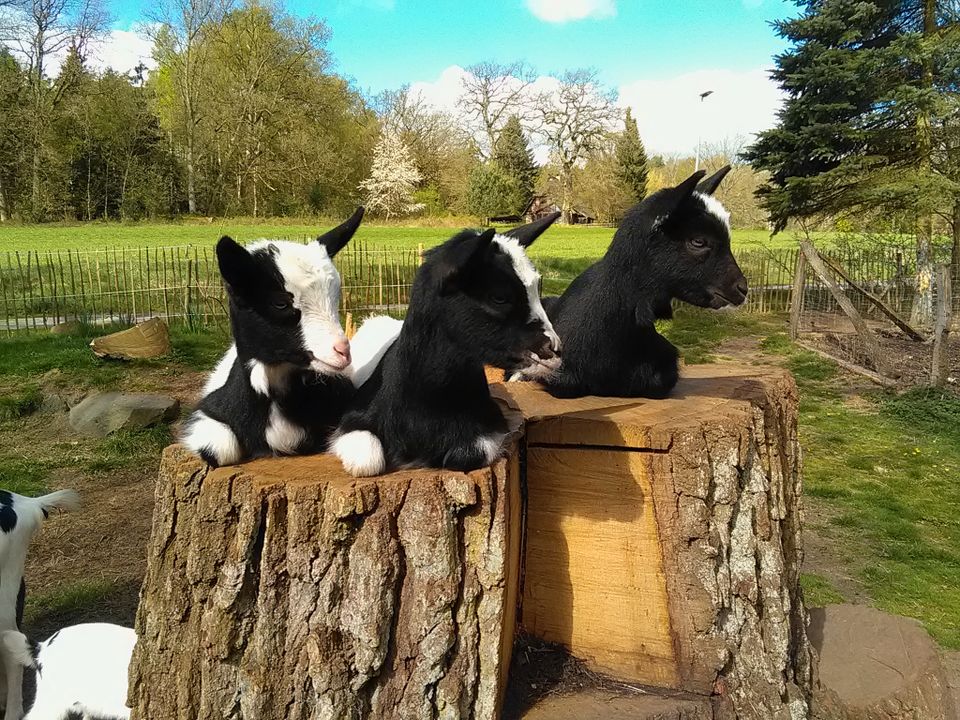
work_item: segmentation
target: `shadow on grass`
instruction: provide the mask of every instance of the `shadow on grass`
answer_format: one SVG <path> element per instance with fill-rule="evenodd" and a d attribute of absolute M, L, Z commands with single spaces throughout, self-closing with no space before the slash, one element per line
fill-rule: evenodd
<path fill-rule="evenodd" d="M 24 618 L 24 626 L 27 634 L 34 639 L 45 639 L 55 631 L 67 626 L 91 622 L 107 622 L 129 627 L 133 626 L 139 597 L 140 583 L 128 580 L 119 581 L 101 580 L 85 580 L 68 584 L 43 593 L 32 594 L 28 585 Z"/>

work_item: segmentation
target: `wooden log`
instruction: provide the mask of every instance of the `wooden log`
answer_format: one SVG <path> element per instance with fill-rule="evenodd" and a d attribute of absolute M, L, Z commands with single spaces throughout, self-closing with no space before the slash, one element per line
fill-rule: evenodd
<path fill-rule="evenodd" d="M 163 455 L 145 579 L 136 624 L 139 639 L 131 666 L 130 702 L 134 717 L 143 720 L 251 720 L 440 718 L 491 720 L 498 718 L 512 649 L 519 570 L 520 510 L 519 462 L 514 435 L 510 457 L 478 472 L 415 470 L 360 481 L 346 475 L 333 456 L 263 459 L 239 466 L 210 469 L 178 445 L 168 448 Z"/>
<path fill-rule="evenodd" d="M 949 345 L 949 336 L 952 323 L 952 296 L 951 269 L 949 265 L 943 264 L 936 269 L 937 287 L 937 301 L 935 327 L 933 338 L 933 346 L 931 372 L 931 383 L 942 386 L 947 384 L 950 370 Z"/>
<path fill-rule="evenodd" d="M 790 336 L 794 341 L 798 338 L 803 307 L 806 276 L 806 261 L 803 253 L 798 253 L 796 260 L 795 272 L 792 286 L 790 302 Z"/>
<path fill-rule="evenodd" d="M 527 501 L 521 613 L 521 630 L 544 640 L 562 644 L 594 670 L 628 682 L 708 696 L 719 717 L 763 720 L 807 717 L 813 682 L 813 666 L 799 579 L 802 554 L 800 531 L 801 458 L 797 437 L 797 390 L 790 374 L 780 369 L 716 365 L 687 367 L 671 398 L 659 401 L 589 397 L 573 401 L 553 398 L 531 383 L 505 385 L 526 418 L 526 459 Z"/>
<path fill-rule="evenodd" d="M 118 359 L 143 359 L 161 357 L 170 353 L 171 349 L 168 326 L 162 319 L 154 317 L 125 330 L 96 338 L 90 342 L 90 346 L 96 355 L 103 358 L 108 357 Z"/>

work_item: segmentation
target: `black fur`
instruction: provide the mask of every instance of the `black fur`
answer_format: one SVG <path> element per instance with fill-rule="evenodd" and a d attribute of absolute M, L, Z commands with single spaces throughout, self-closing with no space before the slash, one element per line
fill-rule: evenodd
<path fill-rule="evenodd" d="M 671 301 L 676 298 L 701 307 L 718 308 L 728 304 L 739 305 L 746 299 L 747 283 L 731 252 L 729 231 L 724 223 L 706 209 L 705 201 L 693 192 L 711 195 L 729 170 L 729 166 L 697 185 L 704 172 L 696 173 L 678 186 L 658 191 L 630 210 L 623 220 L 605 256 L 575 279 L 560 298 L 543 303 L 564 346 L 562 367 L 545 382 L 546 389 L 556 397 L 579 397 L 587 395 L 663 398 L 669 394 L 678 380 L 678 354 L 676 348 L 655 330 L 654 320 L 671 317 Z"/>
<path fill-rule="evenodd" d="M 432 467 L 470 470 L 486 465 L 489 459 L 476 443 L 481 438 L 506 434 L 506 421 L 490 394 L 483 366 L 511 367 L 523 363 L 532 351 L 544 358 L 554 356 L 542 321 L 531 321 L 527 290 L 514 272 L 510 257 L 493 241 L 494 231 L 479 232 L 470 230 L 462 232 L 428 253 L 414 280 L 408 313 L 400 334 L 369 381 L 361 387 L 350 411 L 345 414 L 337 434 L 366 429 L 378 437 L 383 447 L 387 471 L 403 467 Z M 514 235 L 525 247 L 551 223 L 547 222 L 529 230 L 517 229 Z"/>
<path fill-rule="evenodd" d="M 275 454 L 265 439 L 272 405 L 276 405 L 286 419 L 304 431 L 303 441 L 292 451 L 298 454 L 322 451 L 355 391 L 351 380 L 341 375 L 321 374 L 310 368 L 311 356 L 304 345 L 300 328 L 300 311 L 293 306 L 269 246 L 250 252 L 228 237 L 223 237 L 216 246 L 218 262 L 227 290 L 231 328 L 238 354 L 225 383 L 202 398 L 196 409 L 211 418 L 229 426 L 239 442 L 244 460 Z M 266 396 L 253 389 L 248 364 L 251 360 L 283 369 L 286 385 Z M 363 216 L 362 206 L 345 222 L 317 239 L 331 258 L 351 239 Z M 220 460 L 208 447 L 197 450 L 208 465 L 217 466 Z"/>

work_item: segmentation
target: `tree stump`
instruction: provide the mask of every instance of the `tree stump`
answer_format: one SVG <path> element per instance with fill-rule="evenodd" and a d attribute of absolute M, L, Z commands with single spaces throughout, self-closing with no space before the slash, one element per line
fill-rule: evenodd
<path fill-rule="evenodd" d="M 799 583 L 802 552 L 800 533 L 801 456 L 797 438 L 797 389 L 790 374 L 780 369 L 715 365 L 688 367 L 671 398 L 663 400 L 597 398 L 557 400 L 528 383 L 505 385 L 526 418 L 525 470 L 527 502 L 521 616 L 521 629 L 548 642 L 561 643 L 591 668 L 626 681 L 709 697 L 718 716 L 762 720 L 807 718 L 814 679 L 805 608 Z"/>
<path fill-rule="evenodd" d="M 517 452 L 485 469 L 470 473 L 412 470 L 360 481 L 346 475 L 332 455 L 268 459 L 213 470 L 179 446 L 169 447 L 162 460 L 148 561 L 136 626 L 139 639 L 131 666 L 130 703 L 135 719 L 154 720 L 440 718 L 490 720 L 497 719 L 514 636 L 519 547 L 520 507 Z"/>

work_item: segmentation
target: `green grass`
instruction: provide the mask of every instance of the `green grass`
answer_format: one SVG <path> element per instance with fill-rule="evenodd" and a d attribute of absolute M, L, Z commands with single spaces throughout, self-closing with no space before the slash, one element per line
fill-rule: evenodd
<path fill-rule="evenodd" d="M 99 443 L 94 449 L 93 457 L 86 464 L 86 469 L 92 472 L 109 472 L 124 468 L 140 466 L 156 459 L 164 448 L 172 442 L 172 435 L 168 425 L 157 425 L 141 430 L 134 431 L 124 430 L 113 433 Z"/>
<path fill-rule="evenodd" d="M 0 251 L 79 249 L 90 250 L 119 247 L 129 248 L 192 245 L 212 247 L 220 236 L 226 234 L 243 241 L 265 237 L 298 239 L 315 236 L 321 231 L 330 227 L 331 221 L 294 219 L 290 221 L 246 222 L 241 219 L 208 224 L 170 223 L 95 223 L 20 225 L 3 225 L 0 229 Z M 556 226 L 532 247 L 533 256 L 569 258 L 597 257 L 604 252 L 614 232 L 612 228 L 580 226 Z M 356 237 L 378 248 L 415 248 L 421 243 L 428 248 L 452 236 L 455 227 L 402 226 L 364 223 Z M 770 238 L 768 230 L 733 230 L 734 248 L 772 248 L 795 247 L 797 243 L 794 233 L 786 232 Z"/>
<path fill-rule="evenodd" d="M 0 488 L 20 494 L 32 496 L 43 494 L 48 490 L 46 480 L 52 468 L 51 463 L 13 455 L 0 455 Z"/>
<path fill-rule="evenodd" d="M 24 623 L 29 626 L 53 617 L 71 617 L 88 613 L 91 608 L 99 608 L 112 601 L 120 586 L 118 583 L 105 580 L 85 580 L 76 582 L 42 593 L 29 593 L 24 615 Z"/>
<path fill-rule="evenodd" d="M 9 391 L 0 396 L 0 421 L 17 419 L 33 412 L 38 409 L 43 399 L 39 388 L 33 384 L 28 384 Z"/>
<path fill-rule="evenodd" d="M 805 602 L 808 607 L 822 607 L 829 604 L 835 604 L 844 602 L 845 598 L 835 589 L 827 578 L 817 574 L 801 574 L 801 585 L 803 589 Z"/>

